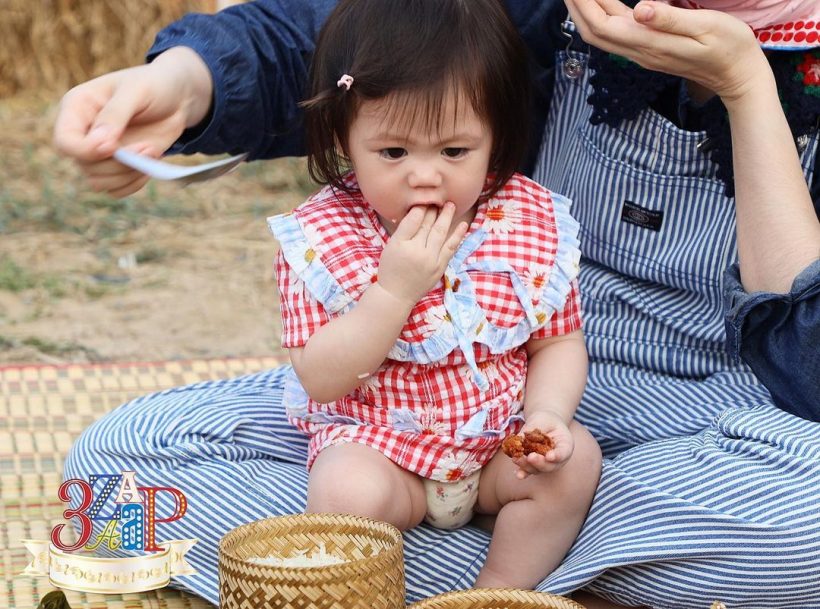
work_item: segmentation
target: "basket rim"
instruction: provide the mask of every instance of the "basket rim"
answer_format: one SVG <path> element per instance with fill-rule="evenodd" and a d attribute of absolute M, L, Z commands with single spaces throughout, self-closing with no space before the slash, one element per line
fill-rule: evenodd
<path fill-rule="evenodd" d="M 314 573 L 324 571 L 329 576 L 337 571 L 347 572 L 352 568 L 363 568 L 379 562 L 390 562 L 395 560 L 395 554 L 403 557 L 403 538 L 399 529 L 388 523 L 365 517 L 335 513 L 297 513 L 263 518 L 235 527 L 223 535 L 218 544 L 218 564 L 221 571 L 223 557 L 237 563 L 275 572 L 285 575 L 296 575 L 308 570 Z M 342 520 L 348 520 L 358 525 L 379 530 L 391 537 L 395 543 L 386 549 L 371 556 L 359 559 L 348 560 L 338 564 L 297 567 L 270 565 L 251 562 L 246 559 L 240 558 L 232 551 L 225 549 L 227 538 L 234 535 L 240 535 L 246 529 L 271 521 L 285 522 L 289 520 L 297 520 L 307 525 L 314 524 L 327 524 Z"/>

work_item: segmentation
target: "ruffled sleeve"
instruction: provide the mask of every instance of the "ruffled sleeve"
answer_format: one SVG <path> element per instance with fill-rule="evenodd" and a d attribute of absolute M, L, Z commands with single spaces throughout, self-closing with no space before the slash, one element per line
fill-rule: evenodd
<path fill-rule="evenodd" d="M 285 259 L 284 253 L 280 250 L 276 258 L 275 269 L 278 290 L 279 292 L 282 329 L 281 344 L 284 348 L 300 347 L 305 345 L 310 337 L 323 325 L 329 322 L 331 318 L 326 311 L 323 305 L 319 302 L 305 289 L 305 285 Z"/>
<path fill-rule="evenodd" d="M 558 311 L 542 326 L 532 333 L 531 338 L 538 339 L 549 338 L 555 336 L 565 335 L 582 328 L 581 303 L 577 280 L 573 280 L 571 284 L 571 289 L 562 309 Z"/>
<path fill-rule="evenodd" d="M 287 347 L 303 346 L 313 333 L 333 318 L 346 312 L 355 305 L 356 287 L 355 280 L 361 264 L 361 243 L 356 247 L 358 208 L 353 197 L 343 199 L 329 188 L 325 188 L 293 211 L 268 218 L 269 228 L 279 242 L 280 250 L 276 263 L 276 270 L 283 327 L 282 346 Z M 363 236 L 357 242 L 365 241 Z"/>
<path fill-rule="evenodd" d="M 570 200 L 556 193 L 551 193 L 551 198 L 558 240 L 554 264 L 547 283 L 541 295 L 543 316 L 538 328 L 533 332 L 532 337 L 537 339 L 568 334 L 582 327 L 580 293 L 577 280 L 580 270 L 580 260 L 579 223 L 569 214 Z"/>

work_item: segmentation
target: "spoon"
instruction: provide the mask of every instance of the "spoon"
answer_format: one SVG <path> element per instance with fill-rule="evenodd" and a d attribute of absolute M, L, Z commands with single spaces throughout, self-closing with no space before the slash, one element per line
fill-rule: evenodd
<path fill-rule="evenodd" d="M 229 158 L 192 166 L 183 166 L 161 161 L 120 148 L 114 152 L 113 156 L 117 161 L 150 177 L 160 180 L 179 182 L 183 184 L 189 184 L 213 179 L 223 175 L 233 170 L 246 158 L 247 154 L 236 155 Z"/>

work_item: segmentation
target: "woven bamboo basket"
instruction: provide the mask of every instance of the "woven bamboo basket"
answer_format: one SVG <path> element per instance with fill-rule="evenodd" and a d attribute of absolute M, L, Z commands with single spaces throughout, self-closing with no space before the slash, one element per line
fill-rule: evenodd
<path fill-rule="evenodd" d="M 256 609 L 262 607 L 274 609 L 403 609 L 405 592 L 402 539 L 400 531 L 389 524 L 352 516 L 332 514 L 301 514 L 264 519 L 235 528 L 222 538 L 219 549 L 220 609 Z M 327 566 L 291 567 L 261 565 L 251 562 L 249 558 L 273 555 L 285 558 L 304 552 L 312 553 L 323 544 L 326 551 L 346 560 L 346 562 Z"/>
<path fill-rule="evenodd" d="M 535 591 L 514 589 L 472 589 L 446 593 L 423 600 L 409 606 L 408 609 L 563 609 L 585 609 L 582 605 L 564 597 Z"/>

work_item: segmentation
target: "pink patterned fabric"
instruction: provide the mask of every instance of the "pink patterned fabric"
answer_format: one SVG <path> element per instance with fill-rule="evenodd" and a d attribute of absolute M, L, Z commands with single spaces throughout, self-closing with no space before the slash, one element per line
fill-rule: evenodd
<path fill-rule="evenodd" d="M 666 0 L 669 4 L 686 8 L 707 9 L 721 11 L 732 15 L 748 24 L 754 30 L 759 42 L 766 48 L 791 49 L 818 47 L 820 35 L 820 2 L 814 0 Z"/>
<path fill-rule="evenodd" d="M 502 353 L 493 353 L 489 345 L 474 343 L 474 355 L 479 367 L 491 384 L 486 392 L 475 385 L 464 355 L 457 346 L 444 358 L 429 364 L 389 359 L 353 393 L 328 405 L 307 400 L 307 415 L 322 413 L 353 418 L 358 424 L 308 420 L 310 416 L 290 417 L 293 424 L 311 437 L 308 467 L 323 448 L 342 442 L 358 442 L 375 448 L 406 469 L 426 478 L 445 481 L 458 480 L 476 471 L 494 455 L 505 432 L 518 432 L 528 357 L 523 343 Z M 552 272 L 558 246 L 557 225 L 550 193 L 523 176 L 515 176 L 491 201 L 480 204 L 467 237 L 482 227 L 488 235 L 467 260 L 471 264 L 504 259 L 522 280 L 536 304 Z M 321 263 L 354 301 L 376 280 L 379 257 L 389 237 L 372 210 L 360 197 L 325 189 L 294 211 L 311 247 L 309 255 Z M 335 317 L 314 297 L 280 252 L 275 265 L 281 299 L 284 348 L 302 346 L 317 329 Z M 490 324 L 500 328 L 514 328 L 526 315 L 507 273 L 468 271 L 478 303 Z M 400 337 L 410 343 L 424 341 L 450 323 L 443 305 L 444 289 L 458 290 L 460 286 L 440 283 L 414 307 Z M 542 338 L 569 333 L 581 327 L 580 304 L 576 281 L 571 281 L 562 311 L 540 321 L 531 338 Z M 475 437 L 457 437 L 456 431 L 484 408 L 487 419 Z"/>

